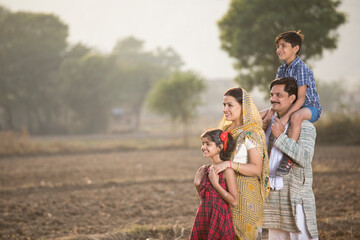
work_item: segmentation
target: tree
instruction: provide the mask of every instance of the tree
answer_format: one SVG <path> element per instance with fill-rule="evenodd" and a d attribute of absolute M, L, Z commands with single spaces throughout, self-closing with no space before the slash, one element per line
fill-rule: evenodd
<path fill-rule="evenodd" d="M 236 59 L 235 67 L 239 72 L 236 81 L 249 91 L 255 86 L 259 86 L 261 90 L 266 90 L 271 80 L 275 78 L 276 70 L 279 67 L 280 63 L 275 53 L 274 40 L 278 34 L 285 31 L 301 29 L 305 36 L 305 40 L 301 51 L 301 58 L 306 61 L 317 56 L 320 57 L 325 49 L 336 49 L 338 36 L 335 31 L 339 26 L 345 22 L 345 17 L 344 13 L 338 12 L 336 8 L 340 5 L 340 0 L 304 0 L 300 1 L 278 0 L 271 1 L 265 0 L 258 0 L 254 1 L 246 0 L 232 0 L 228 11 L 218 23 L 220 30 L 220 37 L 223 49 L 228 52 L 229 56 Z"/>
<path fill-rule="evenodd" d="M 51 77 L 51 74 L 56 71 L 61 61 L 66 46 L 67 26 L 60 21 L 56 16 L 49 14 L 40 14 L 24 12 L 19 12 L 13 13 L 0 9 L 0 97 L 0 107 L 4 110 L 7 128 L 16 129 L 16 125 L 21 126 L 25 125 L 29 127 L 30 132 L 35 132 L 46 131 L 51 128 L 51 122 L 54 117 L 53 110 L 55 108 L 52 96 L 56 88 L 56 84 Z"/>
<path fill-rule="evenodd" d="M 190 122 L 196 115 L 196 109 L 201 103 L 200 97 L 202 92 L 205 90 L 205 84 L 203 78 L 191 71 L 185 72 L 176 71 L 171 75 L 170 79 L 165 79 L 156 83 L 149 97 L 148 105 L 150 110 L 161 115 L 168 115 L 173 122 L 178 121 L 182 123 L 184 128 L 184 143 L 188 144 L 188 126 Z"/>
<path fill-rule="evenodd" d="M 134 131 L 139 128 L 140 122 L 141 111 L 148 93 L 155 82 L 162 78 L 168 78 L 171 72 L 180 68 L 183 63 L 179 55 L 172 48 L 163 49 L 159 48 L 152 52 L 146 51 L 143 48 L 143 41 L 137 39 L 133 37 L 128 37 L 117 42 L 113 50 L 112 56 L 116 62 L 116 66 L 113 73 L 113 86 L 118 89 L 119 103 L 129 109 L 134 113 L 135 117 Z"/>
<path fill-rule="evenodd" d="M 58 109 L 61 113 L 59 117 L 64 118 L 66 132 L 77 133 L 92 133 L 100 132 L 106 129 L 112 104 L 111 93 L 113 87 L 109 78 L 113 66 L 110 57 L 98 54 L 81 44 L 77 44 L 68 51 L 60 67 L 56 77 L 59 81 L 59 85 L 58 90 L 62 108 Z"/>
<path fill-rule="evenodd" d="M 322 108 L 323 113 L 333 113 L 337 111 L 338 111 L 345 106 L 346 106 L 344 97 L 348 96 L 348 95 L 345 89 L 342 81 L 339 80 L 337 81 L 327 83 L 323 81 L 317 83 L 317 87 L 320 97 Z"/>

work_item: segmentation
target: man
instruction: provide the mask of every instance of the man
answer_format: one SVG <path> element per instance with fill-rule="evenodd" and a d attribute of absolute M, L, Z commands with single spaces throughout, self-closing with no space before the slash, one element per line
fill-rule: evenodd
<path fill-rule="evenodd" d="M 269 196 L 265 201 L 264 208 L 264 215 L 263 228 L 269 229 L 269 240 L 296 239 L 317 239 L 318 235 L 316 219 L 316 214 L 315 199 L 312 187 L 312 169 L 311 164 L 313 156 L 316 134 L 315 128 L 312 123 L 306 120 L 302 121 L 300 137 L 297 142 L 287 136 L 288 122 L 287 126 L 283 126 L 279 119 L 287 113 L 297 98 L 297 85 L 294 79 L 286 77 L 277 79 L 271 82 L 270 89 L 270 97 L 271 107 L 275 113 L 271 122 L 266 132 L 269 157 L 270 174 L 270 186 L 271 188 Z M 276 176 L 276 170 L 283 158 L 290 158 L 293 163 L 291 170 L 287 175 L 281 176 Z"/>

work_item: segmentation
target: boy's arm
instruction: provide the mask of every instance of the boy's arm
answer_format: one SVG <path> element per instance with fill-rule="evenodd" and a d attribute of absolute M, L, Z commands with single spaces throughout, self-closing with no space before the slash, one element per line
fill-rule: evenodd
<path fill-rule="evenodd" d="M 292 114 L 301 108 L 305 101 L 305 97 L 307 86 L 305 85 L 298 87 L 297 99 L 295 103 L 291 106 L 287 113 L 280 119 L 281 123 L 285 126 L 289 120 Z"/>

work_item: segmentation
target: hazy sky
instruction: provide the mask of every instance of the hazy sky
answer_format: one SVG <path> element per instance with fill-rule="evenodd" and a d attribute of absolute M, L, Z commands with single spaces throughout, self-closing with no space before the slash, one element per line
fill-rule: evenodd
<path fill-rule="evenodd" d="M 159 47 L 166 47 L 170 46 L 176 50 L 186 63 L 186 68 L 195 70 L 207 78 L 233 78 L 236 74 L 232 67 L 232 61 L 220 47 L 219 34 L 216 22 L 226 13 L 231 0 L 105 0 L 101 1 L 97 0 L 0 0 L 0 4 L 14 11 L 22 10 L 36 12 L 54 13 L 59 16 L 61 20 L 69 26 L 69 42 L 75 43 L 80 42 L 105 52 L 110 52 L 117 40 L 131 35 L 145 42 L 145 48 L 150 50 Z M 331 53 L 327 52 L 322 60 L 316 60 L 312 62 L 314 72 L 317 79 L 330 80 L 345 79 L 356 83 L 360 78 L 360 57 L 358 45 L 360 38 L 360 0 L 344 0 L 340 9 L 348 14 L 348 23 L 339 28 L 340 38 L 338 49 Z"/>

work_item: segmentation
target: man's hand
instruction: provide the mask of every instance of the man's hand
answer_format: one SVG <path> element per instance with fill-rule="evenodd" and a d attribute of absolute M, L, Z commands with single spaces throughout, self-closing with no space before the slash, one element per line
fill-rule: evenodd
<path fill-rule="evenodd" d="M 275 138 L 278 138 L 285 130 L 285 126 L 282 124 L 280 119 L 276 118 L 276 120 L 275 118 L 271 127 L 272 134 L 273 134 Z"/>

